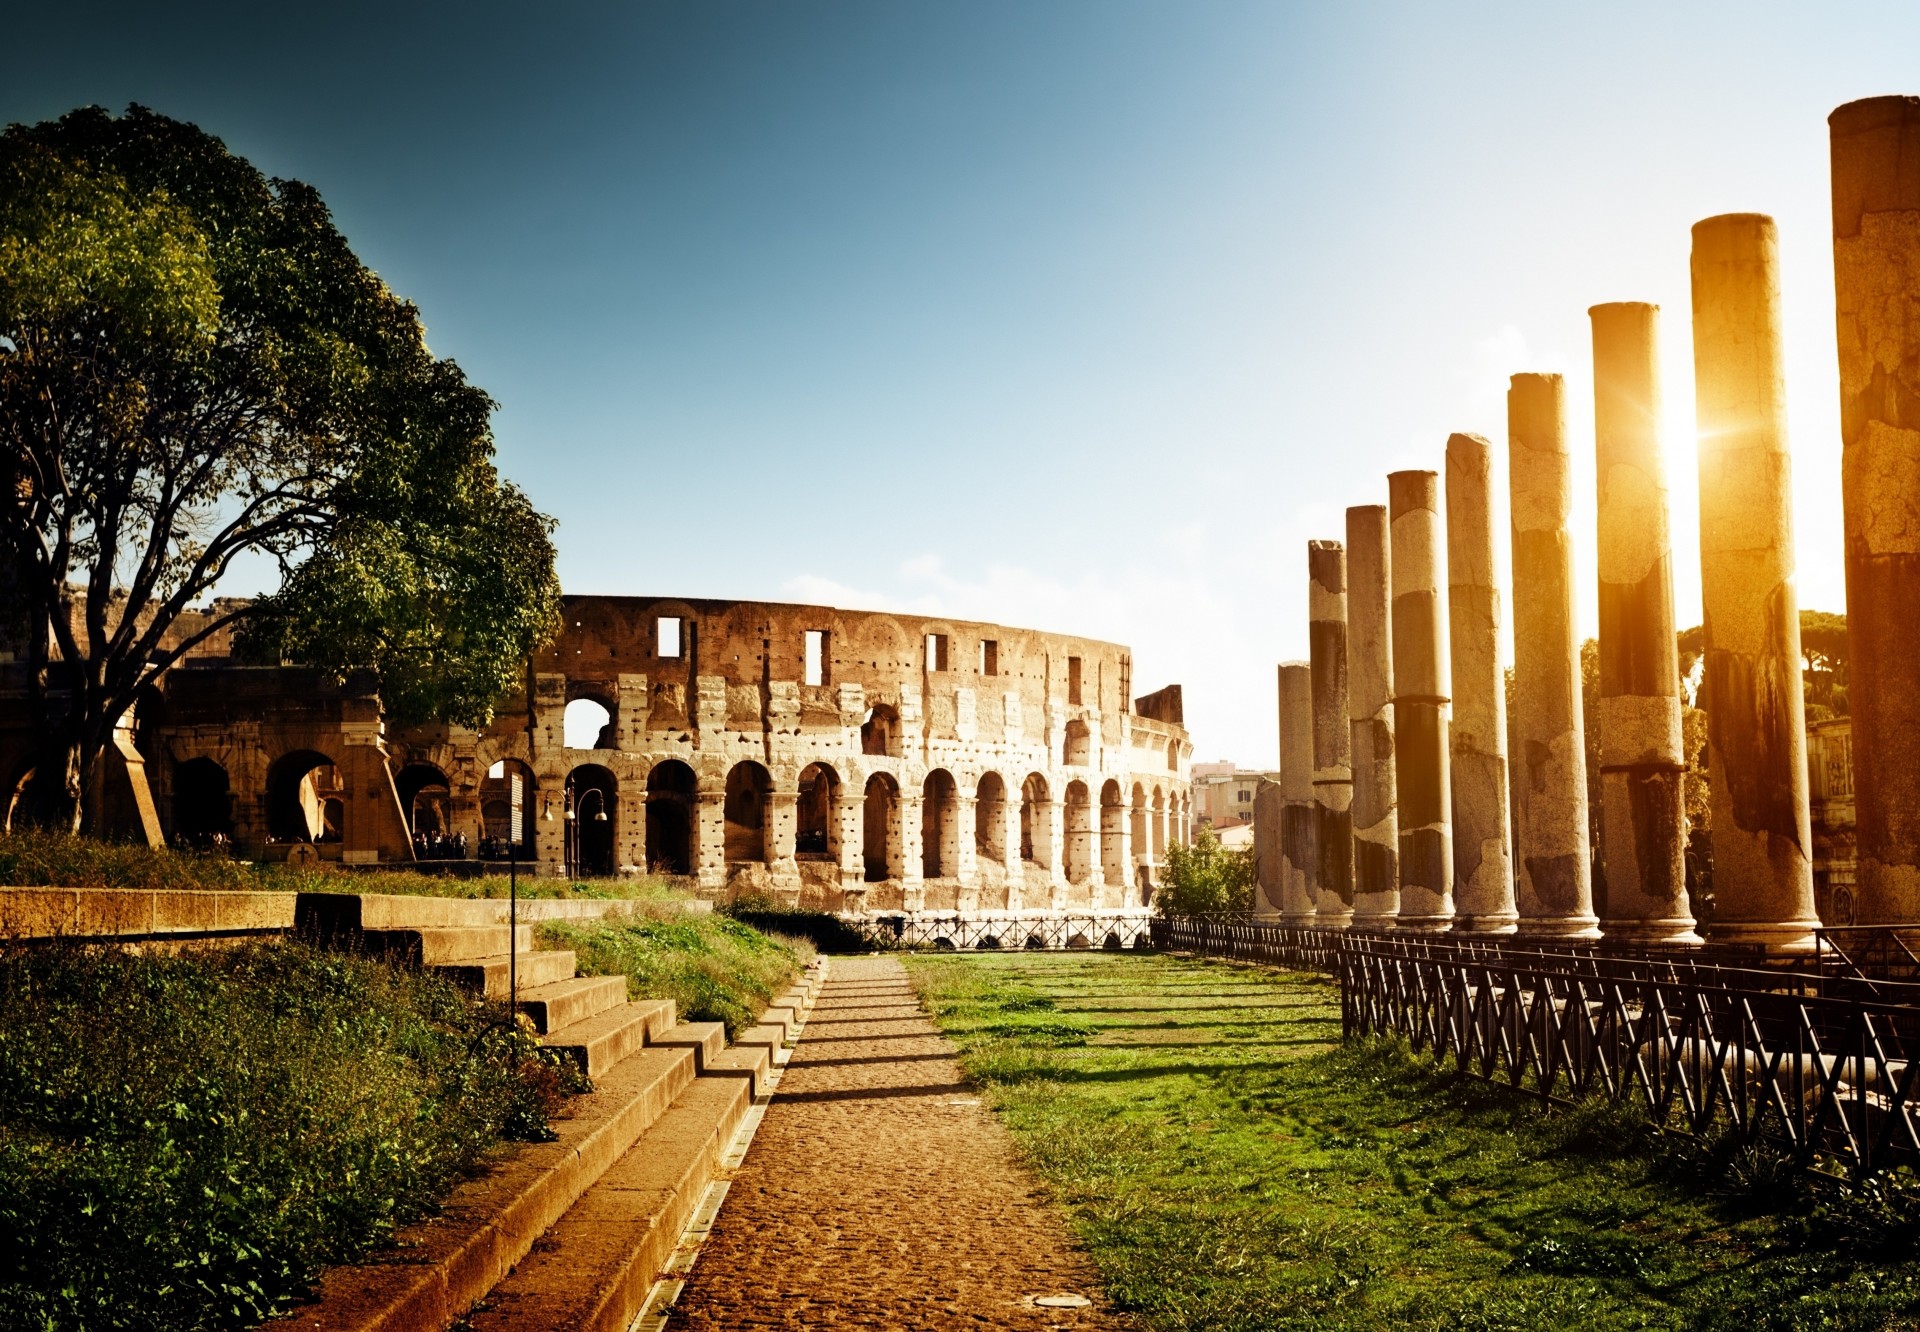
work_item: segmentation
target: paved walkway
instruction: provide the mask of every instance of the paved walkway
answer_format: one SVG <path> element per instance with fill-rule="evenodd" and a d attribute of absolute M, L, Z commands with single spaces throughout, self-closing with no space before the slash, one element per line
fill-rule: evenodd
<path fill-rule="evenodd" d="M 962 1081 L 952 1047 L 924 1014 L 897 958 L 834 959 L 832 971 L 669 1326 L 678 1329 L 861 1327 L 900 1329 L 1118 1329 L 1129 1325 L 1105 1310 L 1091 1262 L 1075 1245 L 1062 1216 L 1018 1165 L 1008 1133 Z M 1082 1294 L 1095 1302 L 1083 1310 L 1035 1307 L 1033 1296 Z"/>

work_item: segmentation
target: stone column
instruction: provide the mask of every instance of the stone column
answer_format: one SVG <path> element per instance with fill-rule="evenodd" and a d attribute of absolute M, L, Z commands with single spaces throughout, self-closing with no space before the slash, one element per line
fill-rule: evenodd
<path fill-rule="evenodd" d="M 1853 769 L 1856 800 L 1859 918 L 1863 924 L 1920 920 L 1920 299 L 1920 97 L 1878 97 L 1846 104 L 1830 115 L 1835 281 L 1843 454 L 1842 475 L 1846 547 Z"/>
<path fill-rule="evenodd" d="M 1669 498 L 1660 434 L 1661 399 L 1657 355 L 1658 307 L 1639 301 L 1591 306 L 1595 389 L 1599 620 L 1600 863 L 1605 874 L 1599 900 L 1605 938 L 1637 944 L 1697 945 L 1685 884 L 1684 756 L 1672 597 Z"/>
<path fill-rule="evenodd" d="M 1401 911 L 1398 924 L 1403 930 L 1446 931 L 1454 920 L 1449 731 L 1451 685 L 1447 613 L 1442 591 L 1441 502 L 1437 472 L 1409 469 L 1388 476 L 1391 539 L 1394 718 L 1399 757 Z"/>
<path fill-rule="evenodd" d="M 1351 804 L 1354 892 L 1352 925 L 1357 928 L 1391 929 L 1401 909 L 1396 792 L 1389 528 L 1385 505 L 1352 506 L 1346 511 L 1348 691 L 1352 791 Z"/>
<path fill-rule="evenodd" d="M 923 909 L 925 895 L 923 861 L 923 796 L 903 790 L 897 800 L 899 827 L 898 850 L 900 863 L 894 868 L 901 883 L 904 909 L 910 911 Z"/>
<path fill-rule="evenodd" d="M 696 797 L 693 855 L 694 869 L 701 895 L 716 894 L 723 890 L 727 879 L 725 848 L 724 786 L 698 791 Z"/>
<path fill-rule="evenodd" d="M 1281 739 L 1280 762 L 1282 801 L 1280 909 L 1283 923 L 1303 926 L 1315 923 L 1314 791 L 1313 702 L 1310 665 L 1296 660 L 1279 665 Z"/>
<path fill-rule="evenodd" d="M 1818 921 L 1813 893 L 1803 694 L 1781 339 L 1777 233 L 1771 217 L 1740 213 L 1706 219 L 1693 227 L 1692 300 L 1699 457 L 1701 559 L 1714 896 L 1709 938 L 1793 951 L 1810 950 Z"/>
<path fill-rule="evenodd" d="M 1308 542 L 1311 681 L 1313 693 L 1313 758 L 1315 870 L 1314 891 L 1317 924 L 1346 929 L 1352 917 L 1354 883 L 1352 863 L 1350 737 L 1347 678 L 1345 551 L 1340 541 L 1317 540 Z"/>
<path fill-rule="evenodd" d="M 1513 891 L 1504 675 L 1500 664 L 1501 600 L 1494 572 L 1492 446 L 1478 435 L 1452 434 L 1446 452 L 1448 615 L 1453 697 L 1450 738 L 1455 912 L 1454 932 L 1487 935 L 1513 933 L 1518 919 Z"/>
<path fill-rule="evenodd" d="M 1592 908 L 1582 706 L 1570 531 L 1571 461 L 1565 437 L 1563 381 L 1559 375 L 1513 375 L 1508 398 L 1515 655 L 1512 747 L 1519 931 L 1522 936 L 1597 939 L 1598 922 Z"/>
<path fill-rule="evenodd" d="M 957 901 L 959 911 L 972 912 L 979 908 L 980 884 L 977 865 L 975 828 L 977 797 L 958 792 L 955 799 L 953 848 L 955 853 L 955 869 L 958 880 Z"/>

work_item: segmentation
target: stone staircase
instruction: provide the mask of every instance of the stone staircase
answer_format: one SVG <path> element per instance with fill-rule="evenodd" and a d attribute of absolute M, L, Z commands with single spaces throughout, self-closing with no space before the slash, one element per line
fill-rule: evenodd
<path fill-rule="evenodd" d="M 522 924 L 518 1003 L 548 1046 L 568 1052 L 593 1079 L 593 1091 L 572 1100 L 554 1125 L 557 1141 L 511 1147 L 486 1173 L 457 1187 L 439 1214 L 401 1232 L 396 1244 L 360 1265 L 327 1271 L 315 1300 L 269 1325 L 322 1332 L 420 1332 L 459 1324 L 476 1332 L 622 1331 L 630 1326 L 794 1029 L 811 1003 L 821 975 L 816 965 L 729 1047 L 721 1023 L 678 1022 L 672 1000 L 628 1000 L 625 977 L 576 977 L 572 952 L 533 950 L 533 925 Z M 491 901 L 303 895 L 296 913 L 299 932 L 324 946 L 368 952 L 404 965 L 429 968 L 474 991 L 505 999 L 508 987 L 506 904 Z M 580 905 L 602 915 L 607 904 L 537 903 L 542 909 Z"/>

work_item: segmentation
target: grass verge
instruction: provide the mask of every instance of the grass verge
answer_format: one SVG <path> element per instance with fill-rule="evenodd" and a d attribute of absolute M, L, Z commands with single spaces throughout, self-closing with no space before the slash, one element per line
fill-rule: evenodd
<path fill-rule="evenodd" d="M 8 1328 L 185 1329 L 249 1327 L 301 1295 L 324 1264 L 353 1261 L 426 1210 L 503 1137 L 546 1138 L 548 1115 L 569 1088 L 569 1070 L 504 1021 L 502 1009 L 478 1005 L 440 980 L 286 943 L 170 955 L 57 946 L 0 953 L 0 1325 Z"/>
<path fill-rule="evenodd" d="M 188 891 L 265 891 L 391 894 L 470 898 L 507 898 L 510 881 L 505 871 L 472 878 L 393 869 L 349 870 L 326 864 L 302 867 L 279 863 L 259 863 L 213 854 L 108 842 L 32 830 L 0 834 L 0 886 L 96 887 Z M 526 898 L 661 899 L 679 896 L 659 880 L 646 877 L 581 881 L 535 877 L 523 871 L 518 878 L 518 894 Z"/>
<path fill-rule="evenodd" d="M 633 998 L 674 999 L 682 1021 L 721 1021 L 730 1039 L 753 1024 L 772 999 L 787 987 L 814 952 L 806 940 L 770 935 L 722 914 L 692 915 L 668 906 L 656 914 L 641 913 L 592 921 L 543 923 L 539 932 L 543 946 L 575 950 L 581 975 L 626 974 Z"/>
<path fill-rule="evenodd" d="M 1339 1046 L 1337 991 L 1326 978 L 1167 957 L 1020 955 L 906 958 L 922 996 L 1041 1178 L 1065 1204 L 1117 1303 L 1155 1330 L 1648 1328 L 1763 1329 L 1914 1327 L 1920 1306 L 1910 1185 L 1821 1200 L 1766 1161 L 1722 1145 L 1703 1148 L 1656 1137 L 1632 1112 L 1598 1104 L 1555 1114 L 1505 1091 L 1443 1072 L 1394 1043 Z"/>

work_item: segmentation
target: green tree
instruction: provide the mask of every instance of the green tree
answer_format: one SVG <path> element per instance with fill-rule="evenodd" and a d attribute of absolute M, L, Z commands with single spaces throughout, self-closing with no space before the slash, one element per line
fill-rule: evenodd
<path fill-rule="evenodd" d="M 1252 910 L 1256 877 L 1255 851 L 1251 846 L 1237 849 L 1222 845 L 1211 827 L 1201 826 L 1192 845 L 1171 845 L 1167 851 L 1167 861 L 1155 905 L 1162 916 L 1178 916 L 1222 912 L 1244 912 Z"/>
<path fill-rule="evenodd" d="M 8 564 L 7 600 L 28 672 L 45 799 L 55 820 L 78 830 L 93 824 L 105 745 L 144 687 L 198 642 L 229 628 L 255 656 L 378 673 L 385 705 L 398 719 L 482 722 L 557 620 L 551 523 L 493 469 L 492 402 L 452 363 L 429 352 L 419 314 L 354 257 L 314 189 L 295 181 L 271 180 L 198 128 L 134 107 L 118 119 L 95 107 L 0 135 L 0 534 Z M 239 559 L 272 559 L 282 578 L 276 594 L 188 620 Z"/>
<path fill-rule="evenodd" d="M 1800 610 L 1801 651 L 1808 721 L 1824 720 L 1849 714 L 1847 693 L 1849 648 L 1846 616 L 1838 613 L 1810 610 Z"/>

